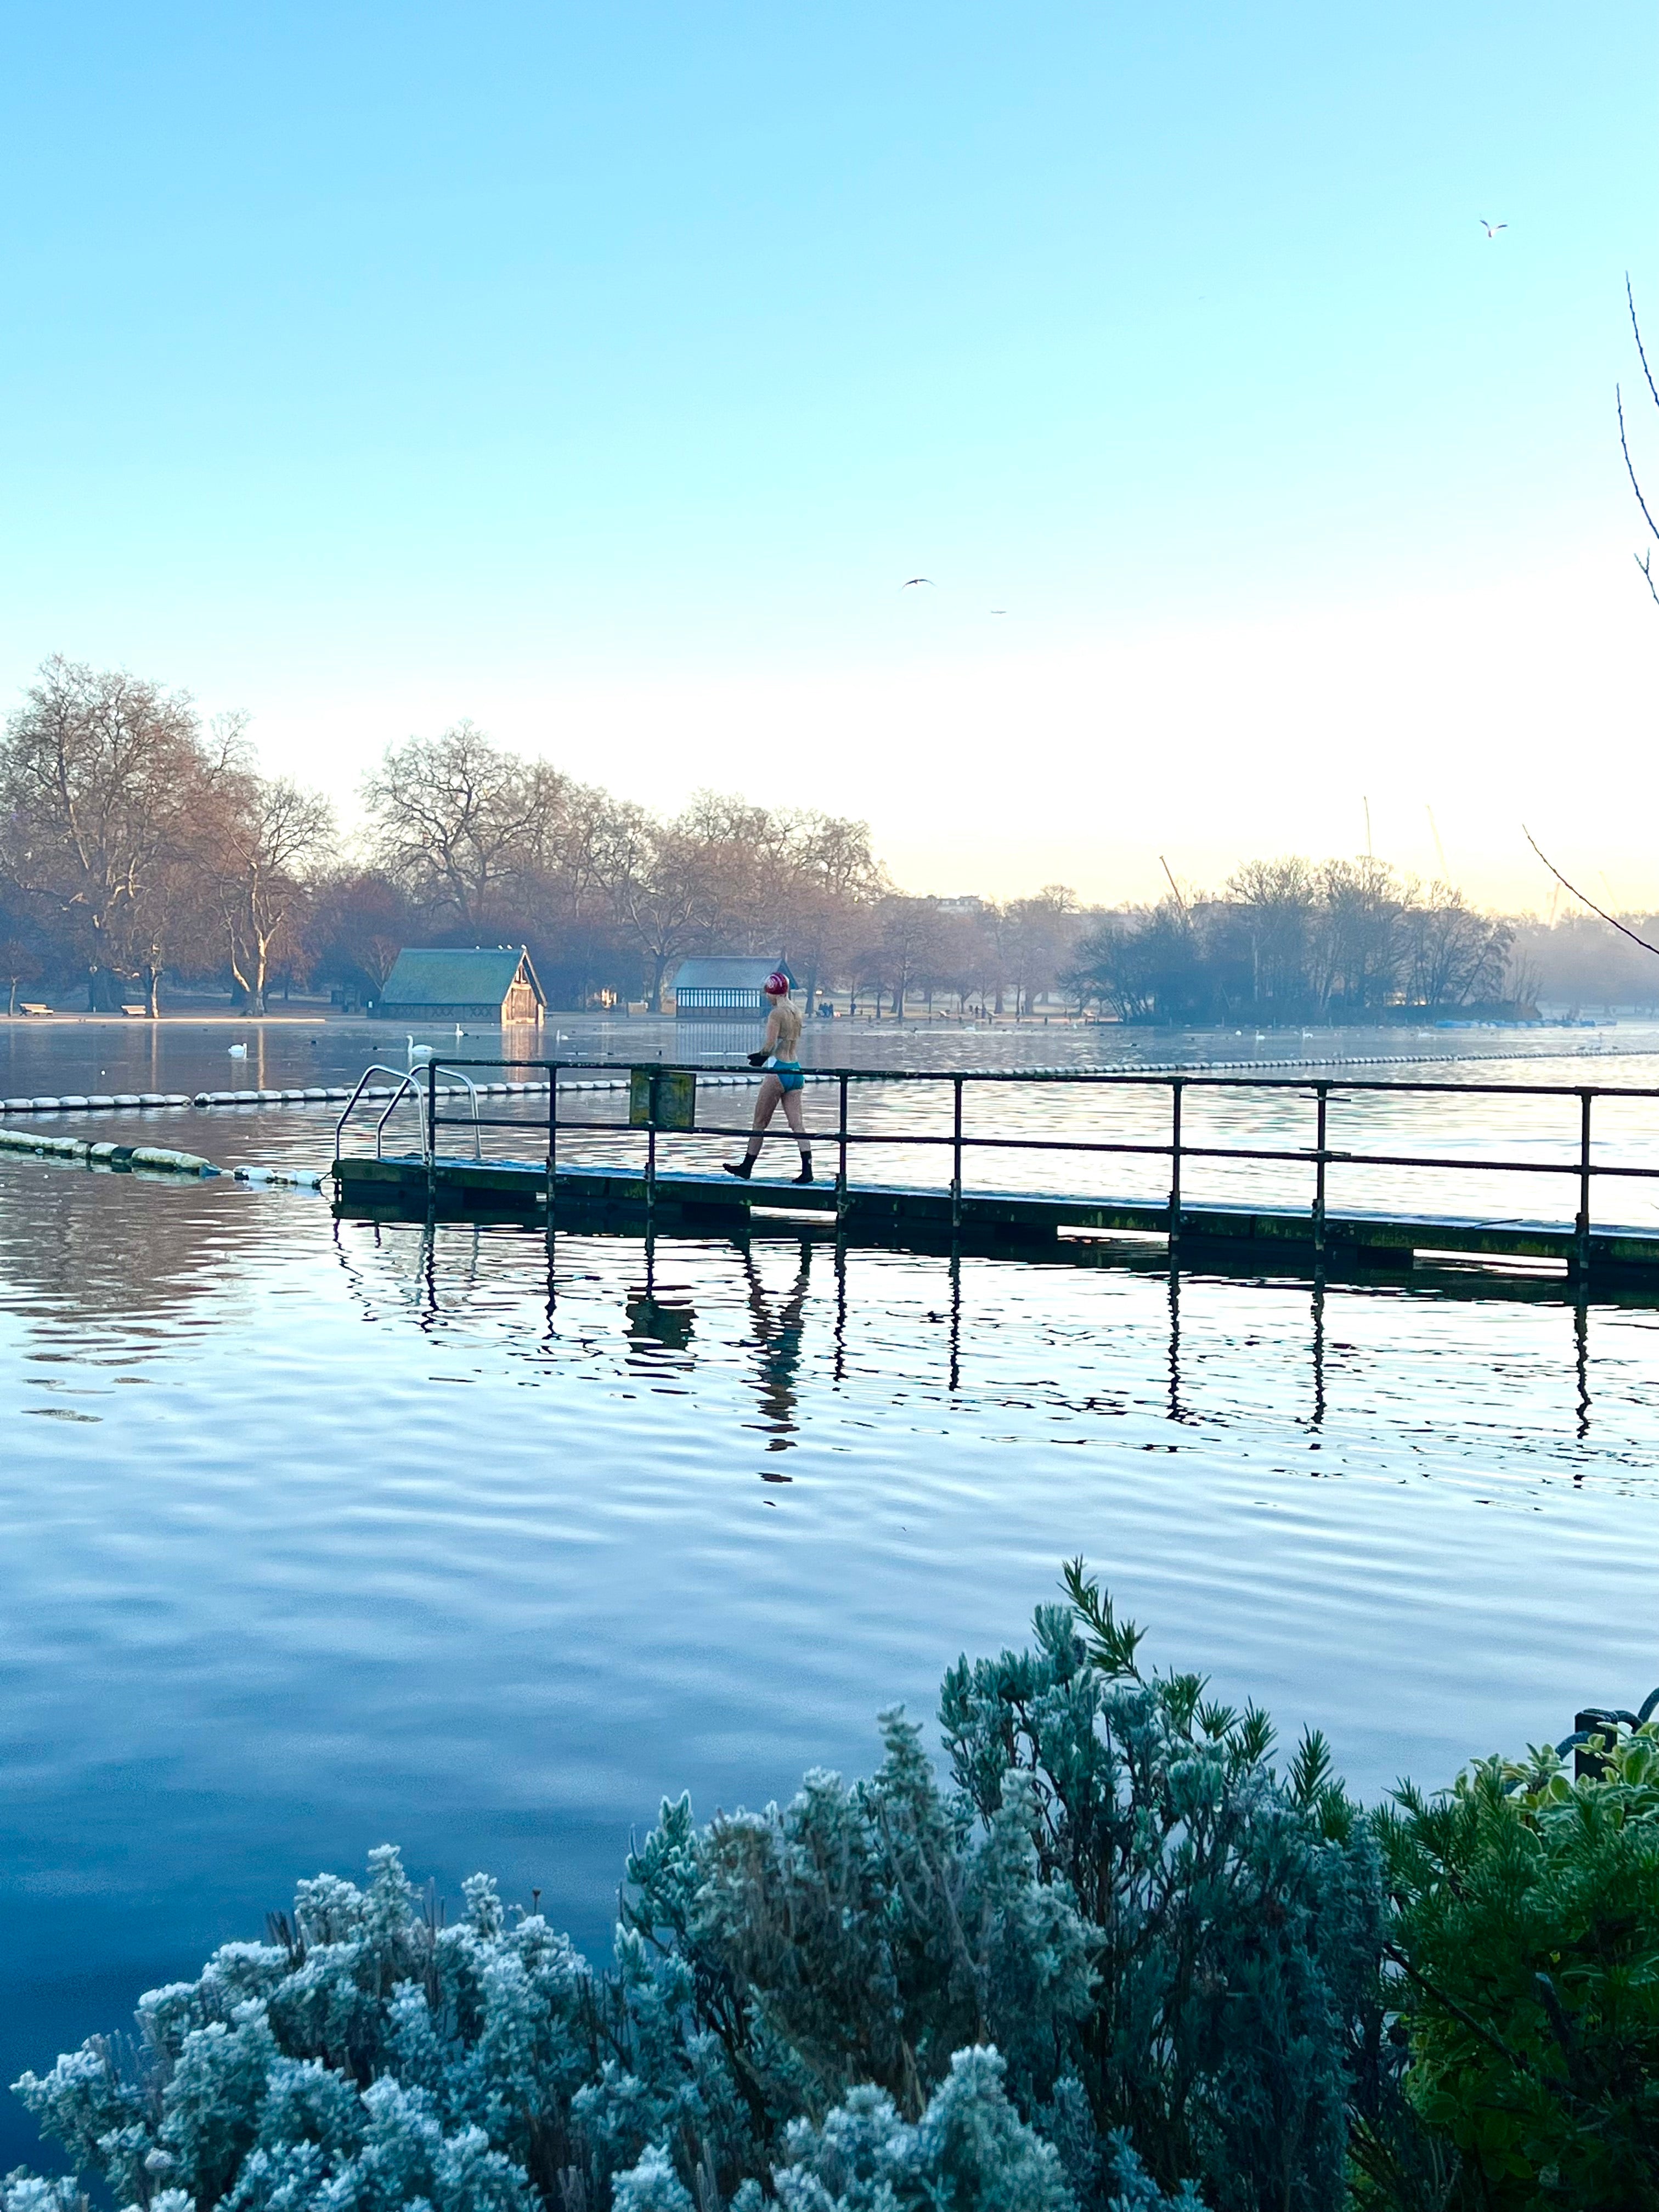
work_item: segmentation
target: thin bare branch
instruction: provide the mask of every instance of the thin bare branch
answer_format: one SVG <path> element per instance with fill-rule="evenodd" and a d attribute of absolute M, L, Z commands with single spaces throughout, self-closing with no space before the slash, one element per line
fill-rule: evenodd
<path fill-rule="evenodd" d="M 1659 957 L 1659 947 L 1650 943 L 1601 908 L 1568 880 L 1541 850 L 1523 823 L 1523 835 L 1536 855 L 1558 882 L 1599 918 L 1645 950 Z"/>
<path fill-rule="evenodd" d="M 1656 387 L 1654 377 L 1647 362 L 1638 321 L 1634 306 L 1630 276 L 1626 271 L 1626 284 L 1627 300 L 1635 339 L 1650 392 L 1656 406 L 1659 406 L 1659 387 Z"/>
<path fill-rule="evenodd" d="M 1659 582 L 1656 582 L 1652 571 L 1650 552 L 1633 556 L 1638 568 L 1644 574 L 1656 605 L 1659 605 Z"/>
<path fill-rule="evenodd" d="M 1621 448 L 1626 461 L 1627 471 L 1638 505 L 1651 533 L 1659 539 L 1659 526 L 1656 524 L 1647 505 L 1629 453 L 1622 408 L 1622 396 L 1620 389 L 1616 385 L 1615 391 Z"/>

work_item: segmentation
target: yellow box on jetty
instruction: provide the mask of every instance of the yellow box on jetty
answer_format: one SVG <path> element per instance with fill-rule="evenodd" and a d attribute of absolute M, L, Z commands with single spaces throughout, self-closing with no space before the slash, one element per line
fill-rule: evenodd
<path fill-rule="evenodd" d="M 696 1077 L 693 1069 L 644 1066 L 632 1067 L 629 1076 L 629 1127 L 689 1132 L 696 1127 Z"/>

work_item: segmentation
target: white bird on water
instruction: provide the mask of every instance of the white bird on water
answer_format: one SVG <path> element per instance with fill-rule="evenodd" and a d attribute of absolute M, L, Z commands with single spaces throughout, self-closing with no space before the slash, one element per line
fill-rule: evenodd
<path fill-rule="evenodd" d="M 238 1060 L 246 1060 L 247 1054 L 247 1047 L 246 1042 L 238 1042 L 228 1046 L 228 1057 Z"/>
<path fill-rule="evenodd" d="M 406 1035 L 407 1057 L 410 1066 L 429 1061 L 433 1056 L 432 1048 L 428 1046 L 416 1043 L 412 1035 Z"/>

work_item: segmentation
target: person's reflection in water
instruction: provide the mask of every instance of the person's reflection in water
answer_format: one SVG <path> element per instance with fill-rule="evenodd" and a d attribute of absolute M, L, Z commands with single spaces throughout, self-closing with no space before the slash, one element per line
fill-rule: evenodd
<path fill-rule="evenodd" d="M 646 1277 L 644 1283 L 630 1285 L 625 1311 L 631 1352 L 688 1354 L 696 1317 L 689 1289 L 682 1285 L 660 1284 L 656 1277 L 654 1239 L 647 1236 L 645 1244 Z M 687 1358 L 674 1363 L 689 1370 L 693 1362 Z"/>
<path fill-rule="evenodd" d="M 752 1340 L 757 1353 L 758 1394 L 769 1452 L 779 1453 L 792 1449 L 796 1431 L 797 1378 L 802 1353 L 804 1309 L 809 1288 L 812 1243 L 809 1237 L 800 1239 L 799 1267 L 792 1290 L 781 1300 L 768 1291 L 757 1266 L 751 1245 L 745 1240 L 739 1248 L 747 1280 Z M 763 1470 L 762 1480 L 787 1483 L 793 1477 Z"/>
<path fill-rule="evenodd" d="M 696 1312 L 684 1292 L 653 1291 L 643 1285 L 632 1287 L 624 1310 L 631 1350 L 683 1353 L 689 1351 L 695 1327 Z"/>

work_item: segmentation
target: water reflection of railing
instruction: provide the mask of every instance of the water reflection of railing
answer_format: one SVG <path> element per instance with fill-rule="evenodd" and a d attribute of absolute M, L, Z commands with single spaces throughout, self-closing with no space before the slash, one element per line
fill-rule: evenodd
<path fill-rule="evenodd" d="M 1157 1409 L 1178 1425 L 1288 1414 L 1316 1438 L 1332 1417 L 1433 1428 L 1436 1401 L 1488 1438 L 1511 1416 L 1530 1441 L 1592 1434 L 1592 1331 L 1602 1328 L 1601 1425 L 1628 1459 L 1644 1428 L 1643 1370 L 1620 1346 L 1619 1297 L 1592 1304 L 1557 1278 L 1432 1275 L 1390 1285 L 1385 1304 L 1359 1285 L 1279 1284 L 1267 1303 L 1237 1306 L 1238 1287 L 1146 1257 L 1128 1273 L 1141 1287 L 1103 1308 L 1068 1285 L 1043 1290 L 1046 1268 L 1015 1279 L 958 1252 L 908 1255 L 903 1272 L 846 1243 L 775 1228 L 758 1237 L 744 1227 L 672 1246 L 665 1279 L 662 1241 L 569 1234 L 556 1243 L 505 1226 L 428 1221 L 352 1225 L 336 1231 L 340 1261 L 356 1297 L 379 1320 L 394 1298 L 415 1327 L 457 1346 L 501 1331 L 515 1355 L 541 1366 L 554 1350 L 585 1370 L 619 1358 L 633 1378 L 688 1388 L 696 1370 L 735 1371 L 752 1395 L 766 1482 L 784 1480 L 780 1466 L 824 1411 L 822 1393 L 848 1382 L 955 1394 L 1069 1418 Z M 1448 1334 L 1443 1309 L 1498 1297 L 1540 1317 L 1493 1359 L 1491 1319 L 1462 1340 Z M 1421 1329 L 1400 1319 L 1419 1299 L 1443 1311 Z M 1055 1330 L 1056 1299 L 1071 1327 Z M 1370 1325 L 1387 1311 L 1392 1334 Z M 1122 1285 L 1124 1270 L 1095 1262 Z M 1513 1396 L 1523 1370 L 1528 1397 Z"/>
<path fill-rule="evenodd" d="M 1441 1081 L 1071 1071 L 874 1071 L 851 1067 L 814 1071 L 815 1088 L 835 1086 L 836 1125 L 806 1132 L 810 1143 L 835 1152 L 836 1216 L 847 1206 L 850 1157 L 865 1146 L 949 1152 L 951 1218 L 959 1224 L 969 1155 L 1057 1155 L 1169 1161 L 1167 1212 L 1170 1235 L 1181 1232 L 1184 1166 L 1191 1163 L 1250 1163 L 1309 1169 L 1313 1181 L 1306 1207 L 1314 1249 L 1324 1249 L 1331 1168 L 1565 1177 L 1577 1187 L 1571 1224 L 1587 1261 L 1592 1222 L 1592 1190 L 1599 1178 L 1659 1181 L 1659 1167 L 1593 1157 L 1593 1109 L 1596 1100 L 1659 1100 L 1659 1088 L 1603 1085 L 1487 1084 Z M 1342 1098 L 1384 1097 L 1554 1100 L 1576 1104 L 1576 1140 L 1571 1158 L 1514 1158 L 1472 1153 L 1356 1150 L 1331 1143 L 1332 1106 Z M 627 1123 L 560 1115 L 560 1079 L 596 1073 L 595 1062 L 434 1057 L 425 1070 L 428 1159 L 435 1153 L 437 1129 L 453 1124 L 526 1130 L 523 1118 L 480 1115 L 476 1097 L 471 1118 L 441 1112 L 440 1075 L 462 1075 L 466 1067 L 538 1068 L 548 1079 L 547 1167 L 550 1187 L 562 1137 L 615 1138 L 645 1135 L 647 1189 L 654 1188 L 664 1142 L 742 1134 L 730 1124 L 672 1119 L 658 1110 L 659 1084 L 649 1084 L 650 1109 L 643 1121 Z M 1168 1137 L 1035 1136 L 974 1133 L 965 1120 L 969 1090 L 1008 1089 L 1168 1095 Z M 1301 1146 L 1194 1142 L 1183 1128 L 1183 1109 L 1193 1094 L 1252 1094 L 1306 1099 L 1314 1109 L 1313 1143 Z M 854 1128 L 849 1109 L 854 1087 L 920 1087 L 948 1094 L 951 1119 L 949 1132 Z M 653 1076 L 697 1073 L 664 1065 L 649 1071 Z"/>

